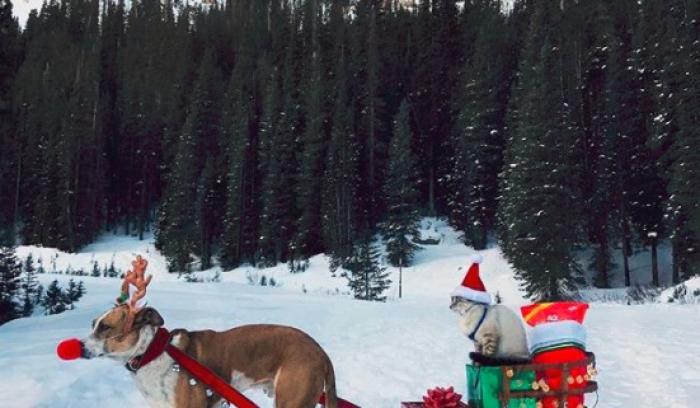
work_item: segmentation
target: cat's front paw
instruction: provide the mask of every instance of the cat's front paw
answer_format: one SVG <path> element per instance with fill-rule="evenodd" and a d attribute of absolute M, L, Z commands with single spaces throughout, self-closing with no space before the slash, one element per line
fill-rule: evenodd
<path fill-rule="evenodd" d="M 486 356 L 491 356 L 495 355 L 498 347 L 498 340 L 497 336 L 492 335 L 488 334 L 485 334 L 480 342 L 481 349 L 481 353 Z"/>
<path fill-rule="evenodd" d="M 495 344 L 486 344 L 482 346 L 482 351 L 481 353 L 486 356 L 492 356 L 496 354 L 497 348 Z"/>

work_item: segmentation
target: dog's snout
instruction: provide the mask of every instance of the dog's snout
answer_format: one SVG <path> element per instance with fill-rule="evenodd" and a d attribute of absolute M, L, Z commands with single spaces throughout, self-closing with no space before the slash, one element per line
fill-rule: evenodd
<path fill-rule="evenodd" d="M 84 342 L 82 341 L 80 341 L 80 354 L 81 358 L 85 359 L 89 359 L 93 357 L 92 356 L 87 349 Z"/>
<path fill-rule="evenodd" d="M 86 351 L 85 344 L 83 341 L 80 341 L 80 352 L 81 358 L 89 358 Z"/>

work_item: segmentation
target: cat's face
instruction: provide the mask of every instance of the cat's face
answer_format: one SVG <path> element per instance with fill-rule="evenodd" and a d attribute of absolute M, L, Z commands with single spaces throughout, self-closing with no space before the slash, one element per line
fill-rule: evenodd
<path fill-rule="evenodd" d="M 461 316 L 465 316 L 470 310 L 476 306 L 476 303 L 470 301 L 464 298 L 457 296 L 452 296 L 451 301 L 450 310 Z"/>

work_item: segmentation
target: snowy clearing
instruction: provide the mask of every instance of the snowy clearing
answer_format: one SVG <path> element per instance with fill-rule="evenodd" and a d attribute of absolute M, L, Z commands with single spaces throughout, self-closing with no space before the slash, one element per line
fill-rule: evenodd
<path fill-rule="evenodd" d="M 452 230 L 433 220 L 422 227 L 441 239 L 441 243 L 419 252 L 414 267 L 404 269 L 404 299 L 397 299 L 397 285 L 391 287 L 388 303 L 372 303 L 353 300 L 346 292 L 344 277 L 331 277 L 324 256 L 314 258 L 308 271 L 291 275 L 284 266 L 262 270 L 243 267 L 223 274 L 223 283 L 186 283 L 165 272 L 165 261 L 154 249 L 151 242 L 122 237 L 105 238 L 78 254 L 59 254 L 56 268 L 90 269 L 90 262 L 107 263 L 114 259 L 116 267 L 126 269 L 133 254 L 142 253 L 150 260 L 149 273 L 155 275 L 147 299 L 164 316 L 167 328 L 224 329 L 247 323 L 279 323 L 302 328 L 319 341 L 334 361 L 340 395 L 366 408 L 398 408 L 400 401 L 419 400 L 428 387 L 454 385 L 461 394 L 466 390 L 464 365 L 472 346 L 458 330 L 455 316 L 448 309 L 448 293 L 460 280 L 472 250 L 462 245 Z M 632 306 L 594 303 L 586 321 L 590 349 L 597 354 L 600 386 L 598 408 L 693 408 L 700 397 L 700 329 L 697 321 L 700 305 L 655 304 Z M 83 277 L 88 292 L 74 311 L 48 317 L 39 315 L 10 322 L 0 328 L 0 407 L 108 407 L 143 406 L 144 402 L 124 368 L 109 360 L 62 362 L 55 356 L 55 347 L 61 339 L 86 336 L 92 319 L 110 307 L 120 288 L 118 279 Z M 489 292 L 502 294 L 505 303 L 514 308 L 525 303 L 506 261 L 496 248 L 483 251 L 482 276 Z M 264 287 L 247 285 L 246 272 L 262 273 L 280 282 L 281 287 Z M 24 246 L 17 251 L 24 257 L 30 252 L 44 260 L 44 268 L 57 251 Z M 44 285 L 57 278 L 63 285 L 71 276 L 47 274 L 39 276 Z M 271 401 L 262 394 L 247 394 L 262 407 L 271 407 Z M 593 407 L 597 396 L 588 396 L 587 404 Z M 392 278 L 398 283 L 397 272 L 392 269 Z"/>

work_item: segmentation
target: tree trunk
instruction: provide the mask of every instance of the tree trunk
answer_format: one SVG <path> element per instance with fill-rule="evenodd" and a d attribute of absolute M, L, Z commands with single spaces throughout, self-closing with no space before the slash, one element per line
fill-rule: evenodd
<path fill-rule="evenodd" d="M 605 229 L 602 233 L 602 238 L 600 243 L 599 252 L 599 258 L 600 264 L 598 265 L 599 269 L 599 273 L 601 278 L 601 288 L 610 288 L 609 277 L 609 266 L 608 262 L 609 258 L 607 238 Z"/>
<path fill-rule="evenodd" d="M 147 190 L 149 186 L 148 178 L 148 159 L 149 155 L 147 153 L 143 155 L 142 165 L 141 190 L 141 199 L 140 208 L 141 206 L 139 225 L 139 241 L 144 239 L 145 226 L 147 222 Z M 142 149 L 147 152 L 148 149 Z"/>
<path fill-rule="evenodd" d="M 429 190 L 429 206 L 428 208 L 430 217 L 435 215 L 435 185 L 434 181 L 435 175 L 435 171 L 433 158 L 434 150 L 433 142 L 431 140 L 429 151 L 429 158 L 430 162 L 428 186 Z"/>
<path fill-rule="evenodd" d="M 375 160 L 376 128 L 375 123 L 376 117 L 376 87 L 378 86 L 376 78 L 378 69 L 376 65 L 378 63 L 374 59 L 375 55 L 372 51 L 375 44 L 376 38 L 375 26 L 376 24 L 376 10 L 372 8 L 371 14 L 369 38 L 368 43 L 369 53 L 368 70 L 372 70 L 368 74 L 369 90 L 368 94 L 369 122 L 368 143 L 369 165 L 368 183 L 370 188 L 369 207 L 369 221 L 371 225 L 374 221 L 375 213 L 375 199 L 376 165 Z"/>
<path fill-rule="evenodd" d="M 659 278 L 658 262 L 657 245 L 657 237 L 653 237 L 651 241 L 651 246 L 652 254 L 651 252 L 652 262 L 652 281 L 653 285 L 658 286 L 660 285 Z"/>
<path fill-rule="evenodd" d="M 631 284 L 630 274 L 629 257 L 631 254 L 631 244 L 630 229 L 627 214 L 627 206 L 624 200 L 624 195 L 620 193 L 621 202 L 620 206 L 621 210 L 622 242 L 622 249 L 625 285 L 628 288 Z M 622 188 L 622 180 L 621 175 L 618 175 L 618 189 Z M 618 174 L 621 173 L 621 169 L 617 168 Z"/>
<path fill-rule="evenodd" d="M 18 142 L 17 147 L 17 168 L 16 173 L 15 196 L 14 211 L 12 231 L 12 242 L 14 243 L 18 234 L 19 217 L 20 199 L 21 189 L 22 167 L 22 152 Z"/>
<path fill-rule="evenodd" d="M 628 250 L 628 237 L 623 237 L 622 247 L 623 261 L 624 274 L 625 282 L 625 286 L 628 287 L 631 285 L 630 278 L 629 255 Z"/>
<path fill-rule="evenodd" d="M 678 248 L 676 240 L 674 238 L 672 245 L 672 276 L 673 284 L 680 284 L 680 270 L 677 257 L 678 252 Z"/>

